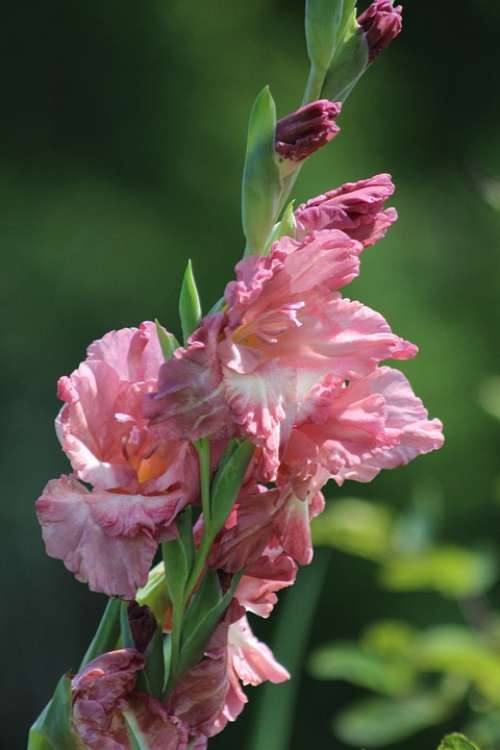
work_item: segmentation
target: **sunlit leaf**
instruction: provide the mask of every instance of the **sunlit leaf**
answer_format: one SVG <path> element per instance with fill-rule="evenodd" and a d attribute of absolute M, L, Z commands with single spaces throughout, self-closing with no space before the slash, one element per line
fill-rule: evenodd
<path fill-rule="evenodd" d="M 448 711 L 448 706 L 441 702 L 436 696 L 429 693 L 398 699 L 379 698 L 364 700 L 349 707 L 336 718 L 334 725 L 337 734 L 345 742 L 357 748 L 378 748 L 407 738 L 421 730 L 440 723 L 446 718 Z"/>
<path fill-rule="evenodd" d="M 413 681 L 413 672 L 409 663 L 403 660 L 388 660 L 376 654 L 368 652 L 362 649 L 355 643 L 345 642 L 340 642 L 318 648 L 313 654 L 309 663 L 310 670 L 314 677 L 324 680 L 341 679 L 383 694 L 396 695 L 408 690 Z"/>
<path fill-rule="evenodd" d="M 352 554 L 374 560 L 378 560 L 385 556 L 390 548 L 393 523 L 392 516 L 390 509 L 380 503 L 370 502 L 353 498 L 330 501 L 325 512 L 316 518 L 312 524 L 313 541 L 317 545 L 330 546 Z"/>
<path fill-rule="evenodd" d="M 411 652 L 417 635 L 417 631 L 405 622 L 394 620 L 384 620 L 373 624 L 366 629 L 361 640 L 362 645 L 366 651 L 386 657 L 398 657 L 407 658 Z"/>
<path fill-rule="evenodd" d="M 184 342 L 188 339 L 191 334 L 198 326 L 201 320 L 202 314 L 201 304 L 192 266 L 191 260 L 189 260 L 185 272 L 182 283 L 179 301 L 179 312 Z"/>
<path fill-rule="evenodd" d="M 137 591 L 136 600 L 140 606 L 147 605 L 151 609 L 157 620 L 162 626 L 165 621 L 168 608 L 170 601 L 168 595 L 163 562 L 159 562 L 155 567 L 150 570 L 147 583 Z"/>
<path fill-rule="evenodd" d="M 443 546 L 425 550 L 418 554 L 405 557 L 394 558 L 386 562 L 380 573 L 381 584 L 388 588 L 401 591 L 434 590 L 445 596 L 452 598 L 462 598 L 483 592 L 492 585 L 496 577 L 496 564 L 494 559 L 489 553 L 477 552 L 455 546 Z"/>
<path fill-rule="evenodd" d="M 455 733 L 445 737 L 439 746 L 438 750 L 480 750 L 477 746 L 463 735 L 461 734 Z"/>
<path fill-rule="evenodd" d="M 421 670 L 440 672 L 460 676 L 472 682 L 475 686 L 487 699 L 500 705 L 500 657 L 491 647 L 480 634 L 474 632 L 462 626 L 452 625 L 432 628 L 422 635 L 416 645 L 415 658 Z"/>

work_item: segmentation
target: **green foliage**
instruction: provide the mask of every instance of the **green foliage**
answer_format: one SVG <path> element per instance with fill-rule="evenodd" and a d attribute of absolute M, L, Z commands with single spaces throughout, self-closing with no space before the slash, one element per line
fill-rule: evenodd
<path fill-rule="evenodd" d="M 361 648 L 354 642 L 337 643 L 317 648 L 310 659 L 309 667 L 313 676 L 321 680 L 339 679 L 346 680 L 356 685 L 387 695 L 397 695 L 408 691 L 414 680 L 414 673 L 409 661 L 389 659 L 371 652 L 367 649 Z"/>
<path fill-rule="evenodd" d="M 484 381 L 481 385 L 479 391 L 479 399 L 482 407 L 491 415 L 500 420 L 500 376 L 493 376 Z"/>
<path fill-rule="evenodd" d="M 491 587 L 497 572 L 494 558 L 487 553 L 476 552 L 450 545 L 427 549 L 416 555 L 394 558 L 387 561 L 381 569 L 380 579 L 383 586 L 392 590 L 403 591 L 434 590 L 444 596 L 452 598 L 460 598 L 479 594 Z"/>
<path fill-rule="evenodd" d="M 384 657 L 400 657 L 407 660 L 411 655 L 415 641 L 418 634 L 415 628 L 402 621 L 390 620 L 383 620 L 368 626 L 361 638 L 361 643 L 366 650 Z"/>
<path fill-rule="evenodd" d="M 164 564 L 163 560 L 150 570 L 147 583 L 140 589 L 136 592 L 136 600 L 141 606 L 146 604 L 150 608 L 159 624 L 164 624 L 170 601 L 166 584 Z"/>
<path fill-rule="evenodd" d="M 438 750 L 480 750 L 474 743 L 469 740 L 462 734 L 455 733 L 445 737 L 439 746 Z"/>
<path fill-rule="evenodd" d="M 290 201 L 283 212 L 281 220 L 275 224 L 267 243 L 264 254 L 268 253 L 273 243 L 285 235 L 295 239 L 296 235 L 297 225 L 294 212 L 294 201 Z"/>
<path fill-rule="evenodd" d="M 267 85 L 258 95 L 251 112 L 248 131 L 246 156 L 242 184 L 242 218 L 243 228 L 247 243 L 245 254 L 260 254 L 265 250 L 268 238 L 274 225 L 280 206 L 282 183 L 275 149 L 276 107 L 270 90 Z"/>
<path fill-rule="evenodd" d="M 174 351 L 179 347 L 179 343 L 174 335 L 170 333 L 161 325 L 156 318 L 155 322 L 158 339 L 164 356 L 166 360 L 170 359 Z"/>
<path fill-rule="evenodd" d="M 331 501 L 323 514 L 313 521 L 312 526 L 313 541 L 315 545 L 334 547 L 348 553 L 374 560 L 379 560 L 386 555 L 391 544 L 391 536 L 393 528 L 393 518 L 390 509 L 384 505 L 355 498 L 348 498 Z"/>
<path fill-rule="evenodd" d="M 342 31 L 345 13 L 345 7 L 352 9 L 355 0 L 306 0 L 305 29 L 308 54 L 312 67 L 325 75 L 329 67 Z"/>
<path fill-rule="evenodd" d="M 107 603 L 106 607 L 96 632 L 85 654 L 80 666 L 81 669 L 98 656 L 115 648 L 120 632 L 120 623 L 121 601 L 117 598 L 110 598 Z"/>
<path fill-rule="evenodd" d="M 342 30 L 342 38 L 338 46 L 338 51 L 334 58 L 328 71 L 321 95 L 333 100 L 345 101 L 348 96 L 368 66 L 368 59 L 369 51 L 367 42 L 357 22 L 357 15 L 356 8 L 353 8 L 345 18 Z"/>
<path fill-rule="evenodd" d="M 443 702 L 438 695 L 427 692 L 396 699 L 376 698 L 360 701 L 339 714 L 334 723 L 337 734 L 345 742 L 356 747 L 377 748 L 402 740 L 418 731 L 441 722 L 447 717 L 449 710 L 447 703 Z"/>
<path fill-rule="evenodd" d="M 211 502 L 210 531 L 213 536 L 221 529 L 226 520 L 239 492 L 247 469 L 254 451 L 254 447 L 250 442 L 233 439 L 228 445 L 220 463 L 211 487 Z"/>
<path fill-rule="evenodd" d="M 179 304 L 179 312 L 184 343 L 198 326 L 202 317 L 202 309 L 199 295 L 195 279 L 191 260 L 189 259 L 184 275 L 180 293 Z"/>
<path fill-rule="evenodd" d="M 77 750 L 78 746 L 76 737 L 71 728 L 71 677 L 63 674 L 58 684 L 51 700 L 30 730 L 28 742 L 28 750 Z"/>
<path fill-rule="evenodd" d="M 177 518 L 178 537 L 161 545 L 167 589 L 169 597 L 173 604 L 183 606 L 184 600 L 185 588 L 191 572 L 194 558 L 194 544 L 192 536 L 192 523 L 191 508 L 186 508 Z"/>
<path fill-rule="evenodd" d="M 162 696 L 165 685 L 165 666 L 162 631 L 158 628 L 154 634 L 144 653 L 145 662 L 143 670 L 139 673 L 137 687 L 139 691 L 146 692 L 159 700 Z"/>

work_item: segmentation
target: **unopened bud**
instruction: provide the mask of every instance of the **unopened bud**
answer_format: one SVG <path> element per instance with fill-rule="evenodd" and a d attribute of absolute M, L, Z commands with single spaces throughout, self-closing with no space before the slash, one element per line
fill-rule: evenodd
<path fill-rule="evenodd" d="M 280 166 L 284 175 L 289 174 L 297 168 L 298 164 L 329 142 L 339 133 L 340 129 L 335 121 L 341 110 L 341 103 L 322 99 L 308 104 L 281 119 L 277 122 L 276 131 L 275 147 L 281 161 Z"/>
<path fill-rule="evenodd" d="M 157 623 L 155 618 L 148 606 L 140 606 L 136 601 L 130 601 L 127 612 L 130 630 L 136 649 L 141 653 L 145 652 L 157 629 Z"/>
<path fill-rule="evenodd" d="M 360 15 L 357 20 L 363 31 L 369 48 L 369 60 L 371 63 L 378 54 L 379 54 L 398 36 L 402 29 L 402 6 L 394 6 L 391 0 L 375 0 L 368 8 L 365 12 Z"/>

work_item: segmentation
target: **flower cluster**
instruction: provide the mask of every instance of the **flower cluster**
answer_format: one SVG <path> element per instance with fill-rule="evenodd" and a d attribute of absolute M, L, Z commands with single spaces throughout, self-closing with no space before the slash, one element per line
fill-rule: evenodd
<path fill-rule="evenodd" d="M 246 257 L 236 265 L 235 279 L 226 285 L 223 300 L 204 318 L 184 287 L 180 307 L 184 346 L 157 323 L 110 332 L 87 348 L 87 358 L 74 373 L 59 380 L 58 395 L 64 404 L 56 420 L 56 433 L 73 469 L 71 474 L 49 482 L 35 505 L 48 555 L 57 558 L 91 590 L 122 598 L 118 618 L 106 620 L 98 644 L 70 683 L 70 732 L 79 745 L 97 750 L 129 750 L 135 744 L 157 750 L 202 750 L 210 739 L 239 715 L 247 700 L 243 686 L 288 680 L 289 674 L 251 631 L 247 614 L 268 618 L 277 602 L 277 593 L 295 582 L 298 566 L 310 563 L 313 556 L 310 521 L 324 509 L 323 489 L 328 480 L 369 482 L 383 469 L 399 466 L 443 445 L 442 424 L 432 419 L 402 373 L 382 363 L 414 357 L 417 346 L 397 336 L 379 313 L 343 295 L 343 290 L 358 276 L 363 252 L 381 239 L 397 218 L 396 210 L 385 206 L 395 189 L 388 173 L 341 186 L 283 213 L 281 222 L 274 225 L 302 162 L 337 135 L 342 102 L 318 98 L 268 128 L 274 105 L 269 94 L 259 97 L 256 118 L 265 124 L 258 137 L 253 123 L 243 195 L 244 230 L 254 234 Z M 375 0 L 372 7 L 351 24 L 365 48 L 364 66 L 399 33 L 401 12 L 387 0 Z M 314 48 L 324 25 L 309 38 L 311 61 L 327 47 Z M 160 546 L 164 563 L 150 570 Z M 144 592 L 160 591 L 161 606 Z M 363 70 L 351 69 L 354 83 Z"/>

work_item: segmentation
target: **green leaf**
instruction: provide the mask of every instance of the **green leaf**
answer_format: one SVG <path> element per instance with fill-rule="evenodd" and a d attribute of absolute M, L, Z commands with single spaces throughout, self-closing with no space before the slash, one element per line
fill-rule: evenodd
<path fill-rule="evenodd" d="M 196 627 L 198 622 L 202 620 L 206 614 L 216 606 L 220 601 L 222 597 L 222 592 L 218 576 L 216 571 L 209 569 L 204 576 L 198 589 L 193 595 L 192 600 L 183 620 L 183 641 L 186 640 Z"/>
<path fill-rule="evenodd" d="M 484 381 L 480 386 L 479 395 L 479 400 L 481 405 L 485 411 L 495 418 L 500 419 L 500 376 L 493 376 Z"/>
<path fill-rule="evenodd" d="M 177 517 L 178 538 L 161 544 L 168 594 L 174 606 L 184 607 L 184 599 L 185 587 L 192 568 L 194 553 L 194 545 L 192 537 L 192 527 L 191 508 L 187 508 Z"/>
<path fill-rule="evenodd" d="M 414 673 L 409 663 L 402 660 L 389 660 L 361 649 L 356 643 L 346 642 L 339 642 L 318 648 L 313 654 L 309 663 L 309 669 L 315 678 L 323 680 L 341 679 L 377 692 L 388 695 L 397 695 L 407 691 L 413 683 Z"/>
<path fill-rule="evenodd" d="M 321 71 L 325 74 L 329 67 L 336 49 L 345 19 L 345 8 L 351 10 L 354 5 L 354 0 L 306 0 L 305 23 L 305 31 L 308 55 L 312 65 L 317 71 Z"/>
<path fill-rule="evenodd" d="M 282 237 L 287 236 L 294 238 L 296 237 L 297 225 L 294 212 L 294 201 L 290 201 L 284 211 L 281 220 L 275 224 L 269 238 L 264 252 L 262 253 L 265 255 L 270 251 L 272 244 Z"/>
<path fill-rule="evenodd" d="M 466 735 L 473 738 L 473 739 L 481 749 L 483 746 L 489 750 L 493 750 L 500 747 L 500 711 L 492 711 L 488 710 L 488 713 L 476 716 L 472 720 L 468 722 L 464 729 Z M 473 744 L 474 750 L 477 750 Z"/>
<path fill-rule="evenodd" d="M 352 498 L 330 501 L 324 513 L 312 522 L 313 541 L 315 545 L 330 546 L 351 554 L 378 561 L 386 555 L 390 549 L 393 521 L 390 509 L 379 503 Z"/>
<path fill-rule="evenodd" d="M 477 690 L 483 694 L 488 701 L 500 706 L 500 656 L 493 650 L 482 636 L 462 626 L 454 625 L 433 627 L 423 634 L 417 642 L 415 648 L 415 657 L 418 668 L 423 671 L 436 672 L 464 678 L 473 683 Z"/>
<path fill-rule="evenodd" d="M 78 746 L 77 739 L 71 728 L 71 678 L 67 675 L 63 675 L 59 681 L 53 696 L 51 700 L 29 731 L 28 750 L 77 750 Z"/>
<path fill-rule="evenodd" d="M 361 644 L 366 651 L 386 657 L 398 657 L 406 659 L 410 658 L 413 651 L 418 633 L 414 628 L 404 622 L 395 620 L 383 620 L 373 624 L 366 629 L 361 640 Z"/>
<path fill-rule="evenodd" d="M 369 49 L 364 34 L 357 22 L 356 8 L 354 8 L 347 19 L 343 31 L 344 36 L 339 46 L 326 77 L 321 95 L 334 101 L 344 101 L 348 96 L 368 66 L 369 58 Z"/>
<path fill-rule="evenodd" d="M 115 648 L 120 634 L 120 619 L 121 601 L 117 598 L 110 598 L 107 603 L 106 607 L 97 630 L 91 643 L 87 650 L 80 666 L 80 670 L 98 656 Z"/>
<path fill-rule="evenodd" d="M 189 260 L 185 272 L 181 288 L 179 303 L 179 312 L 184 342 L 186 342 L 189 337 L 198 326 L 202 317 L 202 311 L 199 294 L 194 276 L 191 260 Z"/>
<path fill-rule="evenodd" d="M 130 742 L 131 750 L 150 750 L 148 742 L 139 728 L 137 721 L 134 715 L 131 711 L 124 711 L 123 714 L 127 730 L 128 737 Z"/>
<path fill-rule="evenodd" d="M 491 554 L 484 552 L 476 552 L 452 545 L 432 548 L 410 556 L 395 558 L 387 562 L 381 571 L 380 580 L 385 587 L 399 591 L 434 590 L 445 596 L 453 599 L 467 597 L 484 592 L 494 583 L 496 576 L 496 561 Z"/>
<path fill-rule="evenodd" d="M 378 698 L 361 701 L 347 708 L 335 720 L 334 727 L 338 735 L 343 741 L 356 747 L 377 748 L 403 740 L 421 730 L 440 723 L 447 717 L 449 710 L 448 705 L 439 700 L 439 696 L 428 693 L 397 699 Z"/>
<path fill-rule="evenodd" d="M 166 584 L 164 568 L 164 563 L 160 562 L 155 567 L 150 570 L 147 583 L 142 588 L 137 591 L 136 600 L 140 606 L 146 605 L 150 608 L 159 624 L 163 626 L 170 602 Z"/>
<path fill-rule="evenodd" d="M 167 331 L 159 322 L 156 318 L 155 322 L 158 339 L 164 356 L 166 360 L 170 359 L 173 353 L 180 345 L 175 336 Z"/>
<path fill-rule="evenodd" d="M 204 616 L 196 625 L 182 644 L 178 666 L 176 674 L 177 677 L 199 661 L 202 658 L 205 647 L 212 633 L 224 614 L 232 599 L 237 586 L 241 577 L 241 573 L 234 575 L 230 587 L 224 596 L 219 600 L 217 604 L 207 611 Z"/>
<path fill-rule="evenodd" d="M 268 86 L 266 86 L 257 97 L 250 116 L 245 163 L 242 184 L 242 217 L 243 229 L 247 242 L 245 254 L 259 254 L 263 252 L 279 211 L 282 185 L 275 149 L 276 107 Z"/>
<path fill-rule="evenodd" d="M 254 447 L 250 442 L 233 440 L 227 447 L 212 484 L 211 495 L 211 505 L 210 532 L 212 539 L 223 526 L 230 512 L 239 493 L 243 479 L 254 451 Z"/>
<path fill-rule="evenodd" d="M 135 649 L 136 646 L 132 635 L 128 615 L 128 611 L 129 601 L 122 601 L 120 613 L 120 631 L 122 647 L 125 648 Z"/>
<path fill-rule="evenodd" d="M 469 740 L 462 734 L 455 733 L 445 737 L 439 746 L 438 750 L 479 750 L 478 746 Z"/>
<path fill-rule="evenodd" d="M 159 628 L 154 634 L 144 653 L 145 662 L 144 669 L 139 673 L 137 690 L 148 693 L 159 700 L 162 696 L 165 679 L 165 668 L 162 631 Z"/>

